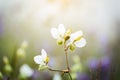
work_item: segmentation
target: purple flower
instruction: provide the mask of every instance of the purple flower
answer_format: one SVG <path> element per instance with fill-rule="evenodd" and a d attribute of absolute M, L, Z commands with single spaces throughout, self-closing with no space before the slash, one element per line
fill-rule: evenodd
<path fill-rule="evenodd" d="M 98 65 L 98 60 L 93 58 L 94 59 L 90 59 L 88 62 L 88 65 L 91 70 L 96 70 Z"/>
<path fill-rule="evenodd" d="M 77 73 L 77 79 L 75 80 L 90 80 L 90 78 L 87 74 L 83 73 Z"/>

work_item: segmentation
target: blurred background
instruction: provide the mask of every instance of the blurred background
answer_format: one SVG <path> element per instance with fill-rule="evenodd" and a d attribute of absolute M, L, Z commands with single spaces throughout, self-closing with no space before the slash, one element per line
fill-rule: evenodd
<path fill-rule="evenodd" d="M 50 29 L 53 27 L 57 27 L 60 23 L 64 24 L 66 29 L 71 28 L 73 32 L 80 30 L 82 30 L 84 34 L 87 44 L 84 48 L 78 48 L 73 52 L 69 51 L 69 61 L 72 72 L 72 77 L 76 80 L 95 80 L 96 78 L 100 78 L 97 80 L 120 80 L 120 62 L 119 64 L 120 58 L 120 35 L 119 37 L 120 31 L 120 0 L 0 0 L 0 73 L 1 79 L 8 80 L 11 76 L 14 77 L 14 80 L 18 80 L 17 78 L 23 79 L 28 80 L 60 80 L 60 74 L 55 72 L 45 71 L 38 71 L 38 65 L 34 64 L 33 57 L 41 53 L 41 49 L 45 49 L 49 55 L 50 59 L 49 65 L 54 69 L 66 69 L 65 57 L 64 53 L 63 46 L 59 46 L 56 44 L 56 40 L 53 39 L 50 33 Z M 31 74 L 27 75 L 27 78 L 24 76 L 21 77 L 22 73 L 20 70 L 23 64 L 29 65 L 29 69 Z"/>

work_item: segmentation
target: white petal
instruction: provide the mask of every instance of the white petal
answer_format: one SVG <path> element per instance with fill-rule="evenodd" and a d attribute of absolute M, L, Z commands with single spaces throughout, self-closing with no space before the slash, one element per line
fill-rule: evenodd
<path fill-rule="evenodd" d="M 86 40 L 83 38 L 79 39 L 81 40 L 75 42 L 74 45 L 75 43 L 76 47 L 84 47 L 86 44 Z"/>
<path fill-rule="evenodd" d="M 40 64 L 43 63 L 42 57 L 39 55 L 37 56 L 36 57 L 35 55 L 34 60 L 36 64 Z"/>
<path fill-rule="evenodd" d="M 64 36 L 65 32 L 65 28 L 63 24 L 59 24 L 58 29 L 60 35 Z"/>
<path fill-rule="evenodd" d="M 44 59 L 42 60 L 46 60 L 47 54 L 47 53 L 43 48 L 41 51 L 42 56 L 41 54 L 41 57 Z"/>
<path fill-rule="evenodd" d="M 71 34 L 70 37 L 70 38 L 72 41 L 78 37 L 83 35 L 83 32 L 82 31 L 78 31 L 76 32 Z"/>
<path fill-rule="evenodd" d="M 51 28 L 51 33 L 53 38 L 56 39 L 58 38 L 58 30 L 55 28 Z"/>

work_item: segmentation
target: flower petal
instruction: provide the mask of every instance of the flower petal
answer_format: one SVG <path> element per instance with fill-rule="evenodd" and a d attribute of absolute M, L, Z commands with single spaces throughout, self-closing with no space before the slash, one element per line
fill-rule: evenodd
<path fill-rule="evenodd" d="M 38 64 L 42 64 L 43 62 L 41 61 L 43 61 L 41 56 L 39 55 L 37 56 L 35 56 L 34 59 L 35 63 Z"/>
<path fill-rule="evenodd" d="M 73 33 L 70 35 L 71 42 L 72 41 L 73 41 L 78 37 L 83 35 L 83 32 L 82 31 L 78 31 Z"/>
<path fill-rule="evenodd" d="M 58 38 L 58 30 L 55 28 L 51 28 L 51 33 L 53 38 L 56 39 Z"/>
<path fill-rule="evenodd" d="M 78 41 L 77 41 L 74 43 L 76 47 L 84 47 L 86 44 L 86 40 L 83 38 L 82 38 Z"/>
<path fill-rule="evenodd" d="M 63 37 L 65 33 L 65 28 L 63 24 L 59 24 L 58 29 L 59 34 Z"/>
<path fill-rule="evenodd" d="M 43 60 L 46 60 L 47 54 L 47 53 L 43 48 L 41 51 L 41 56 Z"/>

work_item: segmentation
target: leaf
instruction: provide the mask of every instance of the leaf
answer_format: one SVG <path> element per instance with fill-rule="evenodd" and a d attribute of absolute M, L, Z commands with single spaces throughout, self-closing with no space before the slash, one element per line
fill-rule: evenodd
<path fill-rule="evenodd" d="M 62 76 L 62 80 L 72 80 L 70 73 L 64 73 Z"/>

